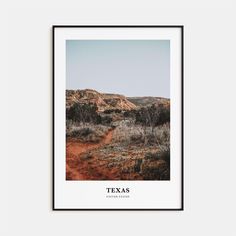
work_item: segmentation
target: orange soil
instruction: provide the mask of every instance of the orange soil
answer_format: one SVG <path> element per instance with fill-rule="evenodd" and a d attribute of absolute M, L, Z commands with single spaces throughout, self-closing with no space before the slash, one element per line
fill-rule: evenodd
<path fill-rule="evenodd" d="M 87 161 L 82 160 L 81 158 L 81 154 L 86 153 L 87 153 L 92 150 L 99 148 L 110 143 L 112 139 L 113 131 L 114 130 L 110 130 L 104 138 L 98 143 L 82 143 L 76 140 L 67 140 L 66 147 L 66 179 L 69 180 L 86 180 L 91 179 L 91 175 L 87 174 L 88 170 Z M 96 161 L 94 164 L 95 164 L 96 167 Z"/>

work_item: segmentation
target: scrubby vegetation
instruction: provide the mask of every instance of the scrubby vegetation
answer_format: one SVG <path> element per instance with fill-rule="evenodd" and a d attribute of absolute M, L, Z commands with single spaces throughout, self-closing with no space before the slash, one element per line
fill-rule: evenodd
<path fill-rule="evenodd" d="M 85 104 L 75 103 L 69 108 L 67 108 L 66 114 L 66 118 L 67 120 L 71 120 L 75 122 L 88 123 L 98 124 L 101 123 L 101 117 L 98 115 L 97 110 L 97 106 L 96 106 L 92 104 Z"/>
<path fill-rule="evenodd" d="M 120 122 L 119 126 L 115 129 L 113 137 L 115 142 L 122 142 L 127 144 L 134 143 L 138 144 L 137 143 L 141 144 L 143 143 L 149 145 L 159 145 L 164 144 L 169 145 L 170 133 L 170 128 L 169 123 L 167 123 L 163 125 L 155 127 L 156 128 L 142 126 L 140 125 L 133 124 L 130 122 L 124 123 L 126 122 Z"/>
<path fill-rule="evenodd" d="M 67 130 L 66 134 L 68 138 L 75 138 L 82 142 L 98 142 L 102 139 L 103 139 L 105 135 L 106 135 L 110 128 L 106 126 L 101 125 L 81 124 L 79 125 L 75 123 L 71 122 L 68 124 L 67 125 Z"/>
<path fill-rule="evenodd" d="M 141 107 L 137 106 L 139 101 L 143 102 L 141 98 L 135 99 L 136 102 L 133 109 L 124 110 L 116 108 L 108 109 L 104 109 L 93 103 L 85 103 L 76 102 L 67 107 L 66 114 L 67 121 L 66 125 L 67 147 L 67 163 L 69 167 L 67 179 L 73 179 L 80 178 L 70 172 L 74 168 L 86 179 L 93 179 L 97 180 L 101 179 L 118 180 L 170 180 L 170 101 L 158 98 L 158 103 L 148 104 L 148 100 L 155 101 L 155 98 L 146 98 Z M 113 103 L 109 99 L 109 105 Z M 132 108 L 132 103 L 128 105 Z M 75 147 L 72 151 L 72 146 Z M 116 102 L 118 100 L 116 95 Z"/>

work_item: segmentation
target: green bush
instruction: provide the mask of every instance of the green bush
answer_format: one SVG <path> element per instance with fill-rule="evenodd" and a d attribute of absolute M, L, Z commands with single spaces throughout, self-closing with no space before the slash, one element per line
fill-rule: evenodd
<path fill-rule="evenodd" d="M 119 109 L 108 109 L 104 111 L 104 114 L 108 114 L 117 113 L 121 113 L 121 110 Z"/>
<path fill-rule="evenodd" d="M 154 105 L 147 107 L 143 107 L 136 111 L 135 112 L 135 122 L 144 126 L 155 127 L 161 125 L 165 123 L 170 122 L 170 110 L 169 106 L 165 106 L 161 105 L 157 106 L 155 105 Z"/>
<path fill-rule="evenodd" d="M 66 113 L 66 119 L 68 120 L 72 120 L 73 122 L 92 123 L 97 124 L 101 123 L 101 118 L 99 114 L 98 116 L 97 109 L 98 109 L 96 105 L 92 104 L 85 104 L 75 103 L 69 108 L 67 108 Z"/>
<path fill-rule="evenodd" d="M 112 121 L 112 118 L 108 116 L 103 116 L 105 117 L 101 117 L 101 124 L 106 125 L 110 125 Z"/>

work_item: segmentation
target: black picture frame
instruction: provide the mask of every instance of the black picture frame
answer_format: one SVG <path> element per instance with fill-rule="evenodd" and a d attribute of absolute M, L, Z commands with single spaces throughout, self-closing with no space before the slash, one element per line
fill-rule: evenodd
<path fill-rule="evenodd" d="M 53 25 L 52 28 L 52 201 L 51 206 L 53 211 L 183 211 L 184 209 L 184 25 Z M 89 209 L 67 208 L 56 208 L 55 205 L 55 150 L 54 152 L 55 146 L 55 111 L 54 113 L 55 107 L 55 68 L 55 28 L 179 28 L 181 32 L 181 46 L 180 44 L 181 50 L 181 208 L 156 208 L 148 209 L 128 208 L 116 209 L 118 208 L 110 209 L 100 209 L 102 208 L 97 209 L 93 209 L 87 208 Z"/>

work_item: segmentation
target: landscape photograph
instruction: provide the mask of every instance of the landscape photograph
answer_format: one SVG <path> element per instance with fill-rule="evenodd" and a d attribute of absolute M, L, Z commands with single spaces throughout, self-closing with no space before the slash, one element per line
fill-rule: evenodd
<path fill-rule="evenodd" d="M 77 180 L 146 180 L 167 181 L 171 179 L 170 126 L 170 109 L 171 105 L 170 94 L 170 40 L 66 40 L 66 89 L 65 93 L 66 121 L 66 180 L 70 181 Z"/>

